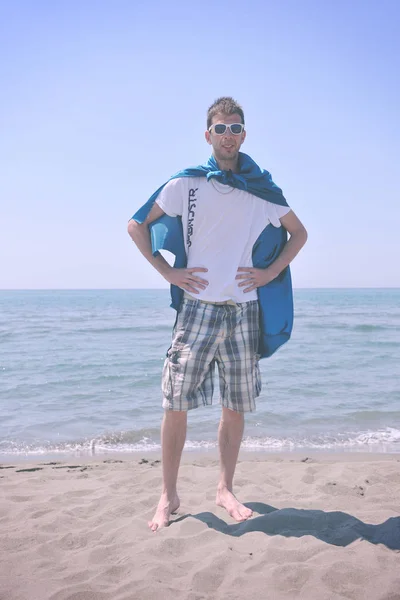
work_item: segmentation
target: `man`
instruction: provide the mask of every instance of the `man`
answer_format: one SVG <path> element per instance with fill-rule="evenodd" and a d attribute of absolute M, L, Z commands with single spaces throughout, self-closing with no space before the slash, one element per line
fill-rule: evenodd
<path fill-rule="evenodd" d="M 253 512 L 238 501 L 233 492 L 233 479 L 244 428 L 244 413 L 255 409 L 255 399 L 260 393 L 259 357 L 269 355 L 290 337 L 291 287 L 288 265 L 306 242 L 307 234 L 305 228 L 283 198 L 281 191 L 273 182 L 268 172 L 262 170 L 246 155 L 239 152 L 246 135 L 243 110 L 231 97 L 218 98 L 208 110 L 206 140 L 212 146 L 213 154 L 206 165 L 183 171 L 158 190 L 128 223 L 128 232 L 144 256 L 171 285 L 174 304 L 178 312 L 171 345 L 164 365 L 162 381 L 164 415 L 161 432 L 162 446 L 163 483 L 161 497 L 153 519 L 148 524 L 153 532 L 168 524 L 170 516 L 180 505 L 176 484 L 181 456 L 186 437 L 187 411 L 212 402 L 214 370 L 218 365 L 222 411 L 218 434 L 221 469 L 216 501 L 238 522 L 248 519 Z M 174 251 L 177 257 L 174 268 L 154 249 L 170 247 L 164 243 L 165 231 L 173 230 L 177 221 L 182 224 L 181 233 L 170 233 L 174 243 L 180 240 L 183 249 Z M 262 255 L 274 256 L 267 268 L 258 268 L 255 264 L 267 265 L 255 259 L 259 247 Z M 273 251 L 265 252 L 266 245 L 279 234 L 281 242 L 273 243 Z M 157 223 L 168 223 L 161 231 L 156 229 Z M 149 226 L 152 230 L 153 248 L 151 241 Z M 157 247 L 157 235 L 162 241 Z"/>

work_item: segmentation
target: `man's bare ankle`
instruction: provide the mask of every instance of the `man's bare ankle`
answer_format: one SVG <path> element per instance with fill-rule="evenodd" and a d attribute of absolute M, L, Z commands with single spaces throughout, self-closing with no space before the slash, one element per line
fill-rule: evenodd
<path fill-rule="evenodd" d="M 163 489 L 161 493 L 161 497 L 168 499 L 173 499 L 177 497 L 178 496 L 177 491 L 176 489 L 172 491 L 166 490 Z"/>
<path fill-rule="evenodd" d="M 232 493 L 233 493 L 233 487 L 225 483 L 220 483 L 217 488 L 217 493 L 219 494 L 223 494 L 227 492 Z"/>

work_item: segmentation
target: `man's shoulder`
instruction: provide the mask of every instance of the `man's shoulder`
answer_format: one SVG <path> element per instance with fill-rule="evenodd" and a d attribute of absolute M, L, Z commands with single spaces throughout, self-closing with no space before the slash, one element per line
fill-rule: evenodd
<path fill-rule="evenodd" d="M 184 190 L 194 186 L 194 185 L 198 185 L 201 180 L 204 180 L 204 178 L 199 176 L 195 177 L 188 175 L 187 176 L 183 175 L 177 175 L 168 180 L 163 189 L 174 190 Z"/>

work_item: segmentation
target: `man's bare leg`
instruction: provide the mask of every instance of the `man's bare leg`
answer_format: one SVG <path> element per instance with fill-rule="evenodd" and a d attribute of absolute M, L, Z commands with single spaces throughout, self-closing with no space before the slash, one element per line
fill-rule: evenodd
<path fill-rule="evenodd" d="M 230 516 L 239 521 L 244 521 L 253 515 L 252 511 L 239 502 L 233 494 L 233 479 L 242 438 L 244 429 L 244 415 L 223 407 L 222 412 L 218 435 L 220 455 L 220 465 L 221 469 L 220 480 L 218 486 L 216 500 L 217 505 L 226 509 Z"/>
<path fill-rule="evenodd" d="M 168 525 L 169 521 L 170 515 L 179 508 L 180 504 L 176 486 L 181 456 L 186 437 L 187 421 L 187 412 L 183 411 L 178 411 L 166 410 L 164 414 L 161 430 L 162 454 L 163 483 L 161 497 L 153 519 L 149 522 L 149 526 L 153 532 L 162 527 Z"/>

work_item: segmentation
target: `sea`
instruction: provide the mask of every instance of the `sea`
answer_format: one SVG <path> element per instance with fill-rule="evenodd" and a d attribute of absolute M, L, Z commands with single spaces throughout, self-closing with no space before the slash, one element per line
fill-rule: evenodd
<path fill-rule="evenodd" d="M 4 461 L 55 457 L 64 458 L 111 454 L 154 453 L 160 452 L 160 426 L 162 418 L 161 373 L 175 318 L 167 288 L 147 290 L 70 290 L 0 291 L 0 459 Z M 271 357 L 260 361 L 263 387 L 255 412 L 247 415 L 242 449 L 251 452 L 294 452 L 298 451 L 400 453 L 400 288 L 394 289 L 298 289 L 294 290 L 295 318 L 292 338 Z M 186 451 L 215 451 L 220 409 L 217 384 L 213 407 L 201 407 L 189 413 Z"/>

